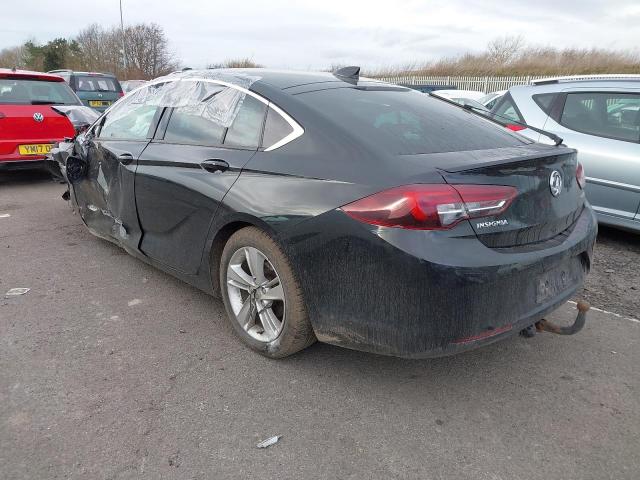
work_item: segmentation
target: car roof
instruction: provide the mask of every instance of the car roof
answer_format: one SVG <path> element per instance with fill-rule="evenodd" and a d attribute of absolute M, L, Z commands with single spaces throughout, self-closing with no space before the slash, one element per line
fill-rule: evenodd
<path fill-rule="evenodd" d="M 57 75 L 53 74 L 34 71 L 3 68 L 0 68 L 0 78 L 18 78 L 28 80 L 35 80 L 57 82 L 64 82 L 63 78 Z"/>
<path fill-rule="evenodd" d="M 67 73 L 71 75 L 80 75 L 97 76 L 114 77 L 115 79 L 115 75 L 111 73 L 97 72 L 80 71 L 76 71 L 65 69 L 60 69 L 56 70 L 52 70 L 46 73 Z"/>
<path fill-rule="evenodd" d="M 640 89 L 640 77 L 625 79 L 602 79 L 596 80 L 592 79 L 559 81 L 553 79 L 546 82 L 541 82 L 530 85 L 526 85 L 514 86 L 509 89 L 510 92 L 522 92 L 539 93 L 558 92 L 575 88 L 584 89 L 598 89 L 602 88 L 609 89 L 615 88 L 622 89 Z"/>
<path fill-rule="evenodd" d="M 343 83 L 346 85 L 353 85 L 353 83 L 342 79 L 329 72 L 298 71 L 292 70 L 282 70 L 258 68 L 233 68 L 231 69 L 219 69 L 191 70 L 170 74 L 171 77 L 175 76 L 196 77 L 200 74 L 204 77 L 214 74 L 227 75 L 231 77 L 244 77 L 256 79 L 255 81 L 269 84 L 271 86 L 282 90 L 303 85 L 332 82 L 333 83 Z M 372 79 L 360 77 L 360 81 L 383 83 Z"/>

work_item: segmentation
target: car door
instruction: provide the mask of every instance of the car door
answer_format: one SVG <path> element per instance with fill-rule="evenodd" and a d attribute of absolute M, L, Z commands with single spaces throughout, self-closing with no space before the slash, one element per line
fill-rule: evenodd
<path fill-rule="evenodd" d="M 586 195 L 598 214 L 631 220 L 635 218 L 640 207 L 640 92 L 623 92 L 612 90 L 587 91 L 581 90 L 573 90 L 563 93 L 544 128 L 560 135 L 567 146 L 577 149 L 579 161 L 584 165 L 587 178 Z"/>
<path fill-rule="evenodd" d="M 189 87 L 188 91 L 200 91 L 198 103 L 185 101 L 182 95 L 170 95 L 179 99 L 180 106 L 169 109 L 164 115 L 155 137 L 139 158 L 135 181 L 135 193 L 139 219 L 143 233 L 140 249 L 147 256 L 182 273 L 191 274 L 196 273 L 201 261 L 209 228 L 223 198 L 238 177 L 242 168 L 256 152 L 260 142 L 266 109 L 266 101 L 231 87 L 223 86 L 210 81 L 203 81 L 200 87 Z M 186 90 L 183 86 L 175 85 L 176 89 Z"/>
<path fill-rule="evenodd" d="M 74 184 L 74 193 L 82 217 L 87 226 L 98 235 L 111 239 L 122 245 L 131 249 L 137 248 L 141 235 L 135 204 L 134 190 L 135 170 L 137 166 L 137 159 L 153 136 L 162 108 L 145 103 L 147 91 L 126 99 L 111 110 L 99 120 L 79 142 L 83 156 L 88 165 L 86 176 Z"/>

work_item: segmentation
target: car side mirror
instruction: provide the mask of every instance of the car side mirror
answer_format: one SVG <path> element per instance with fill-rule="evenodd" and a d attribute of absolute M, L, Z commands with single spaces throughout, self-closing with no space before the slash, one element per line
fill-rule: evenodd
<path fill-rule="evenodd" d="M 67 179 L 72 184 L 76 183 L 86 176 L 88 169 L 88 165 L 86 161 L 79 157 L 74 156 L 67 157 L 65 166 Z"/>

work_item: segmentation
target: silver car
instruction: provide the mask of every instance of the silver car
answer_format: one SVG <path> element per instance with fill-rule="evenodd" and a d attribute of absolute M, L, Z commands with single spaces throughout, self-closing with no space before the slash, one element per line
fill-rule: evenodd
<path fill-rule="evenodd" d="M 492 116 L 506 126 L 537 141 L 548 143 L 552 141 L 545 136 L 519 124 L 523 123 L 549 131 L 563 138 L 566 145 L 577 149 L 579 161 L 583 164 L 587 179 L 586 195 L 597 214 L 600 223 L 640 232 L 640 76 L 602 76 L 600 79 L 573 77 L 567 77 L 534 81 L 532 85 L 512 87 L 492 109 Z"/>

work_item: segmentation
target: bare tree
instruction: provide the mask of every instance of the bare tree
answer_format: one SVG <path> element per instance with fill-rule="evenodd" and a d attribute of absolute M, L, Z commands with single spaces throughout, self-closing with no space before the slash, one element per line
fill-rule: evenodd
<path fill-rule="evenodd" d="M 0 50 L 0 67 L 9 68 L 26 68 L 28 59 L 28 53 L 24 44 L 19 46 L 11 47 Z"/>
<path fill-rule="evenodd" d="M 131 26 L 125 28 L 125 38 L 127 65 L 127 78 L 134 78 L 150 79 L 170 72 L 174 70 L 178 67 L 178 63 L 173 56 L 169 49 L 168 42 L 162 28 L 156 24 L 153 23 L 149 24 L 139 24 Z"/>
<path fill-rule="evenodd" d="M 525 44 L 524 38 L 520 35 L 516 36 L 507 36 L 494 39 L 487 45 L 486 54 L 488 61 L 495 65 L 501 66 L 508 65 L 519 57 Z"/>
<path fill-rule="evenodd" d="M 80 49 L 83 67 L 88 70 L 113 73 L 123 79 L 150 79 L 170 72 L 178 67 L 178 63 L 170 52 L 168 42 L 161 26 L 153 24 L 139 24 L 126 27 L 124 32 L 126 52 L 122 50 L 122 32 L 120 28 L 114 26 L 107 30 L 97 24 L 93 24 L 81 31 L 75 39 Z M 126 53 L 126 69 L 123 55 Z"/>

